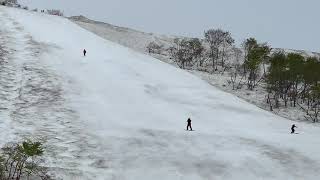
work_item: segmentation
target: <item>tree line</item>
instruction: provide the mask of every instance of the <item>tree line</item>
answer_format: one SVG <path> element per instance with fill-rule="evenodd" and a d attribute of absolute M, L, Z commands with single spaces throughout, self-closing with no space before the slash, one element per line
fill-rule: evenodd
<path fill-rule="evenodd" d="M 148 53 L 156 53 L 160 54 L 164 51 L 176 65 L 183 69 L 203 71 L 210 73 L 229 73 L 230 77 L 229 84 L 231 84 L 233 90 L 236 90 L 245 88 L 249 91 L 253 91 L 258 86 L 262 87 L 267 94 L 265 101 L 272 111 L 276 108 L 289 106 L 301 108 L 306 113 L 305 118 L 314 122 L 318 122 L 320 117 L 320 61 L 318 57 L 304 56 L 298 53 L 288 53 L 284 51 L 272 49 L 267 43 L 260 43 L 254 38 L 248 38 L 238 47 L 234 46 L 235 41 L 230 32 L 219 29 L 210 29 L 205 31 L 202 39 L 198 38 L 175 38 L 172 46 L 166 49 L 158 43 L 152 42 L 147 46 Z"/>
<path fill-rule="evenodd" d="M 274 107 L 279 108 L 279 101 L 282 100 L 285 107 L 290 106 L 294 107 L 298 106 L 306 112 L 306 118 L 311 120 L 314 122 L 319 122 L 320 108 L 320 62 L 318 58 L 314 57 L 305 57 L 299 54 L 295 53 L 290 53 L 286 54 L 283 50 L 272 54 L 270 58 L 270 66 L 269 71 L 266 82 L 268 87 L 266 89 L 268 93 L 267 101 L 270 106 L 270 111 Z"/>

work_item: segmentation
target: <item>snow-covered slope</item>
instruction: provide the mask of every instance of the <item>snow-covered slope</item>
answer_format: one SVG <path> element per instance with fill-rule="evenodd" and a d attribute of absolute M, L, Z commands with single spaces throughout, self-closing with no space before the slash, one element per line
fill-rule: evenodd
<path fill-rule="evenodd" d="M 151 53 L 150 55 L 162 61 L 170 64 L 174 66 L 178 66 L 171 58 L 169 53 L 165 49 L 174 46 L 173 42 L 176 37 L 174 36 L 167 36 L 143 32 L 128 28 L 115 26 L 107 23 L 91 20 L 83 16 L 74 16 L 69 18 L 71 20 L 83 28 L 88 30 L 103 38 L 120 44 L 135 50 L 141 53 L 148 54 L 146 50 L 147 45 L 151 42 L 155 42 L 159 45 L 163 45 L 162 52 L 158 54 Z M 192 73 L 211 84 L 225 91 L 233 94 L 253 104 L 266 110 L 270 109 L 269 105 L 266 101 L 267 92 L 266 92 L 263 84 L 256 87 L 256 91 L 249 91 L 245 88 L 239 89 L 235 91 L 230 83 L 230 69 L 226 71 L 229 73 L 222 73 L 220 70 L 216 73 L 211 73 L 210 67 L 208 68 L 200 69 L 196 66 L 188 70 Z M 280 107 L 272 111 L 273 113 L 283 117 L 297 121 L 306 121 L 305 115 L 306 115 L 305 111 L 298 107 Z M 312 56 L 320 58 L 320 53 L 307 51 L 279 48 L 273 48 L 273 52 L 278 51 L 284 51 L 288 53 L 298 53 L 304 56 Z M 231 53 L 225 64 L 232 66 L 236 59 Z M 261 74 L 263 71 L 261 66 L 261 68 Z"/>
<path fill-rule="evenodd" d="M 92 20 L 80 15 L 81 16 L 73 16 L 68 18 L 80 26 L 106 39 L 136 50 L 140 52 L 146 53 L 146 46 L 151 42 L 155 42 L 159 44 L 164 46 L 164 49 L 173 46 L 173 40 L 176 38 L 183 38 L 176 36 L 171 36 L 148 33 L 124 27 L 121 27 L 106 23 Z M 283 50 L 287 52 L 299 53 L 305 56 L 311 56 L 320 57 L 320 53 L 316 52 L 307 51 L 281 48 L 275 48 L 272 50 L 276 51 Z M 164 57 L 156 56 L 161 58 L 162 61 Z"/>
<path fill-rule="evenodd" d="M 91 20 L 83 16 L 75 16 L 68 18 L 82 27 L 100 36 L 109 40 L 120 44 L 124 46 L 129 47 L 140 52 L 146 52 L 146 46 L 151 42 L 155 42 L 159 44 L 164 46 L 164 48 L 168 48 L 172 46 L 175 36 L 158 35 L 156 34 L 143 32 L 128 28 L 116 26 L 110 24 L 97 21 Z"/>
<path fill-rule="evenodd" d="M 317 180 L 320 166 L 320 155 L 318 151 L 320 144 L 320 128 L 307 124 L 298 124 L 300 134 L 289 134 L 289 128 L 292 122 L 269 113 L 215 88 L 191 74 L 162 62 L 101 38 L 81 28 L 67 19 L 19 10 L 0 7 L 0 43 L 5 46 L 8 52 L 3 59 L 0 84 L 1 92 L 1 120 L 0 125 L 1 144 L 11 140 L 29 136 L 41 137 L 46 140 L 48 165 L 57 178 L 72 179 L 170 180 L 177 179 L 189 180 L 248 179 L 300 179 Z M 188 116 L 193 120 L 193 132 L 184 131 Z M 87 57 L 82 56 L 82 48 L 87 48 Z"/>

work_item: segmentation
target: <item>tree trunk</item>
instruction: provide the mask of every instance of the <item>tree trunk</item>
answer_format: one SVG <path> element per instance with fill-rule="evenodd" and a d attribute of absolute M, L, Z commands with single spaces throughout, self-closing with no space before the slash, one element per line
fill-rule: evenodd
<path fill-rule="evenodd" d="M 224 61 L 225 52 L 225 48 L 223 48 L 222 52 L 221 63 L 222 69 L 224 69 L 224 66 L 225 62 L 224 64 L 225 59 Z"/>

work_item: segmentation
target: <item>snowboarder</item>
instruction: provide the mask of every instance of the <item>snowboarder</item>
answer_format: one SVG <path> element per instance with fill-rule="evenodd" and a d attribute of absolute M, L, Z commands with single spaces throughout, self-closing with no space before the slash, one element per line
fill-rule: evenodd
<path fill-rule="evenodd" d="M 190 131 L 192 131 L 191 120 L 192 119 L 188 118 L 187 123 L 187 129 L 188 131 L 190 127 Z"/>
<path fill-rule="evenodd" d="M 295 128 L 297 128 L 297 127 L 294 123 L 291 128 L 291 134 L 295 133 Z"/>
<path fill-rule="evenodd" d="M 86 49 L 84 49 L 83 52 L 84 56 L 86 56 Z"/>

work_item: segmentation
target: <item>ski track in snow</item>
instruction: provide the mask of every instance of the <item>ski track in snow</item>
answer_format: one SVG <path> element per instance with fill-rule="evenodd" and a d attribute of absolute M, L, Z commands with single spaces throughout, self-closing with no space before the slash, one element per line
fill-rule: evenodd
<path fill-rule="evenodd" d="M 1 88 L 0 97 L 1 102 L 0 111 L 5 119 L 10 119 L 5 122 L 7 126 L 6 131 L 2 131 L 1 137 L 7 138 L 0 142 L 3 146 L 7 142 L 29 138 L 35 138 L 45 142 L 47 152 L 46 157 L 51 164 L 50 168 L 52 172 L 59 172 L 56 174 L 65 174 L 65 177 L 80 177 L 85 178 L 87 173 L 94 177 L 95 172 L 90 172 L 90 166 L 100 161 L 98 157 L 94 156 L 93 152 L 98 150 L 97 146 L 94 140 L 86 131 L 77 120 L 78 116 L 77 112 L 65 105 L 65 101 L 60 77 L 42 64 L 40 58 L 41 53 L 48 51 L 56 46 L 41 43 L 34 41 L 31 36 L 22 32 L 23 28 L 6 14 L 1 12 L 0 16 L 6 19 L 0 19 L 0 24 L 6 24 L 11 29 L 0 29 L 1 37 L 0 42 L 5 54 L 2 58 L 0 64 L 0 90 Z M 86 167 L 86 169 L 82 169 L 78 167 Z"/>
<path fill-rule="evenodd" d="M 311 179 L 315 177 L 320 166 L 318 162 L 292 149 L 279 147 L 275 144 L 269 144 L 247 137 L 223 136 L 213 132 L 209 134 L 193 132 L 167 131 L 141 128 L 133 129 L 124 129 L 130 136 L 116 136 L 106 135 L 104 140 L 89 131 L 79 117 L 79 113 L 69 105 L 68 93 L 64 88 L 65 82 L 75 82 L 65 77 L 61 77 L 41 60 L 42 54 L 61 48 L 57 45 L 41 43 L 34 40 L 31 35 L 25 32 L 23 27 L 6 13 L 0 9 L 0 24 L 5 24 L 4 28 L 0 27 L 0 50 L 6 55 L 0 59 L 0 111 L 1 117 L 0 128 L 7 130 L 0 132 L 2 145 L 6 142 L 32 137 L 39 138 L 45 142 L 47 165 L 52 173 L 58 179 L 112 179 L 116 180 L 131 179 L 152 179 L 171 180 L 176 179 L 187 180 L 204 179 L 208 180 L 229 179 L 242 179 L 242 174 L 248 175 L 244 179 L 275 179 Z M 233 113 L 245 114 L 244 109 L 224 104 L 210 104 L 210 95 L 205 102 L 198 103 L 190 100 L 172 96 L 166 91 L 167 87 L 145 84 L 145 93 L 155 97 L 164 99 L 169 102 L 194 107 L 209 107 L 213 109 L 231 109 Z M 253 110 L 251 113 L 260 113 Z"/>

